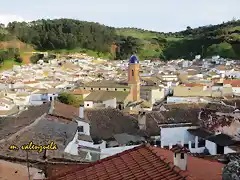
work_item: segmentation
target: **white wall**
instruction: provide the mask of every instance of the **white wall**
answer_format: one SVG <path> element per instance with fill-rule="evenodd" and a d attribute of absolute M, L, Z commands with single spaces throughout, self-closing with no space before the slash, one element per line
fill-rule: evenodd
<path fill-rule="evenodd" d="M 81 121 L 76 121 L 78 122 L 78 126 L 83 126 L 83 131 L 85 132 L 81 132 L 83 133 L 81 134 L 90 135 L 90 127 L 89 123 Z"/>
<path fill-rule="evenodd" d="M 31 94 L 29 100 L 30 104 L 33 105 L 39 105 L 43 104 L 42 97 L 43 96 L 45 95 L 39 94 Z M 46 97 L 47 99 L 47 96 Z"/>
<path fill-rule="evenodd" d="M 93 108 L 93 103 L 94 105 L 93 101 L 84 101 L 84 108 Z"/>
<path fill-rule="evenodd" d="M 174 161 L 174 165 L 178 167 L 182 170 L 186 170 L 187 168 L 187 155 L 188 154 L 184 153 L 184 157 L 185 158 L 181 159 L 181 153 L 174 153 L 174 159 L 173 157 Z M 175 156 L 176 154 L 176 158 Z"/>
<path fill-rule="evenodd" d="M 0 103 L 0 110 L 4 110 L 2 111 L 6 110 L 10 110 L 11 109 L 10 105 L 4 104 L 5 103 Z"/>
<path fill-rule="evenodd" d="M 101 159 L 105 158 L 109 156 L 111 156 L 115 154 L 123 152 L 123 151 L 131 149 L 140 145 L 134 145 L 132 146 L 125 146 L 117 147 L 109 148 L 101 149 L 101 157 L 100 157 Z"/>
<path fill-rule="evenodd" d="M 103 101 L 103 104 L 106 106 L 104 107 L 109 107 L 116 108 L 117 106 L 117 102 L 116 98 L 114 98 L 109 100 Z"/>
<path fill-rule="evenodd" d="M 64 151 L 64 152 L 74 155 L 78 155 L 78 149 L 79 145 L 88 147 L 92 148 L 96 148 L 105 149 L 106 147 L 106 141 L 104 141 L 100 144 L 98 144 L 94 145 L 93 142 L 89 142 L 81 140 L 78 140 L 78 133 L 77 131 L 73 139 L 67 146 Z"/>
<path fill-rule="evenodd" d="M 236 153 L 237 152 L 233 150 L 227 146 L 225 147 L 224 148 L 224 154 L 232 153 Z"/>
<path fill-rule="evenodd" d="M 192 145 L 190 141 L 189 142 L 189 146 L 188 147 L 191 153 L 203 153 L 205 149 L 205 147 L 196 147 L 196 140 L 195 143 L 195 148 L 192 148 Z"/>
<path fill-rule="evenodd" d="M 233 93 L 235 94 L 239 94 L 240 92 L 240 87 L 232 87 Z"/>
<path fill-rule="evenodd" d="M 167 103 L 193 103 L 200 102 L 200 98 L 196 97 L 178 97 L 171 96 L 167 97 Z"/>
<path fill-rule="evenodd" d="M 163 80 L 168 81 L 177 81 L 178 79 L 179 78 L 175 75 L 163 75 L 162 78 Z"/>
<path fill-rule="evenodd" d="M 84 141 L 82 140 L 76 140 L 78 141 L 78 145 L 80 145 L 88 147 L 94 147 L 93 142 Z"/>
<path fill-rule="evenodd" d="M 73 139 L 66 147 L 64 151 L 64 152 L 74 155 L 78 155 L 78 143 L 76 143 L 76 142 L 78 138 L 78 133 L 77 131 Z"/>
<path fill-rule="evenodd" d="M 52 97 L 52 100 L 57 98 L 58 96 L 58 94 L 48 94 L 48 101 L 50 101 L 50 97 Z"/>
<path fill-rule="evenodd" d="M 17 83 L 13 84 L 13 88 L 20 88 L 24 87 L 24 83 L 22 82 L 15 82 Z"/>
<path fill-rule="evenodd" d="M 187 144 L 190 142 L 188 141 L 194 142 L 195 140 L 195 136 L 192 135 L 186 130 L 190 128 L 195 128 L 193 127 L 188 126 L 186 127 L 179 127 L 165 128 L 161 128 L 161 145 L 164 146 L 169 146 L 170 144 L 175 145 L 180 142 L 184 142 L 182 143 Z"/>
<path fill-rule="evenodd" d="M 217 145 L 214 143 L 210 141 L 206 140 L 206 145 L 205 146 L 208 150 L 211 155 L 216 155 L 217 153 Z"/>
<path fill-rule="evenodd" d="M 151 102 L 153 105 L 156 101 L 161 100 L 165 97 L 165 92 L 164 88 L 160 88 L 162 89 L 152 89 L 151 94 Z"/>
<path fill-rule="evenodd" d="M 18 106 L 24 106 L 29 105 L 30 96 L 23 96 L 21 97 L 17 97 L 13 99 L 15 104 Z"/>

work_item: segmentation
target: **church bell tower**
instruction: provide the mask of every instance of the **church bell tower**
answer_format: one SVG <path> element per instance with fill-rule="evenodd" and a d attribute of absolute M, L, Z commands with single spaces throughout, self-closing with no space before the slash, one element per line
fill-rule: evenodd
<path fill-rule="evenodd" d="M 139 101 L 140 99 L 140 80 L 139 73 L 140 67 L 138 58 L 134 55 L 129 59 L 128 70 L 128 84 L 131 88 L 132 101 Z"/>

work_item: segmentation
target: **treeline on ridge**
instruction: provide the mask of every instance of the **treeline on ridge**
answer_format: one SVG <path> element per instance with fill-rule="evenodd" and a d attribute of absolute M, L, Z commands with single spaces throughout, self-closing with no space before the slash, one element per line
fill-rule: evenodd
<path fill-rule="evenodd" d="M 239 33 L 240 29 L 240 21 L 231 21 L 218 25 L 201 27 L 193 29 L 187 26 L 186 30 L 174 33 L 167 33 L 155 32 L 133 28 L 115 28 L 102 25 L 98 23 L 88 22 L 70 19 L 43 20 L 28 22 L 15 22 L 9 23 L 7 27 L 0 27 L 0 41 L 8 40 L 10 36 L 12 37 L 16 37 L 23 42 L 32 45 L 38 50 L 44 51 L 47 50 L 56 50 L 63 49 L 70 50 L 79 48 L 80 49 L 90 50 L 102 53 L 109 54 L 109 58 L 114 59 L 127 59 L 131 54 L 136 53 L 143 59 L 151 59 L 155 58 L 166 59 L 174 59 L 178 58 L 193 59 L 195 55 L 201 54 L 205 57 L 215 55 L 220 55 L 223 57 L 227 57 L 236 59 L 240 59 L 240 37 Z M 129 34 L 130 30 L 134 34 L 139 34 L 139 36 Z"/>

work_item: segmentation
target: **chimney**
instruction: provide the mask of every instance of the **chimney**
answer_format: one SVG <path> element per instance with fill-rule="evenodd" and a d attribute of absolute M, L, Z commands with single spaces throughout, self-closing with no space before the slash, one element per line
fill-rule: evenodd
<path fill-rule="evenodd" d="M 174 165 L 178 167 L 182 170 L 187 170 L 187 155 L 188 157 L 187 152 L 189 151 L 182 146 L 178 144 L 174 146 L 171 150 L 173 153 Z"/>
<path fill-rule="evenodd" d="M 140 130 L 146 130 L 146 113 L 144 112 L 139 111 L 138 116 L 138 125 Z"/>
<path fill-rule="evenodd" d="M 84 119 L 84 105 L 80 105 L 79 110 L 79 117 L 82 119 Z"/>

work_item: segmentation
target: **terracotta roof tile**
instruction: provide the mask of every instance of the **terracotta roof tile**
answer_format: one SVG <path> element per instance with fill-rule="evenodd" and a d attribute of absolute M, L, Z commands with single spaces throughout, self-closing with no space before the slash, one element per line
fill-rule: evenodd
<path fill-rule="evenodd" d="M 234 87 L 240 87 L 240 80 L 236 79 L 232 80 L 224 80 L 223 83 L 226 84 L 231 84 L 233 88 Z"/>
<path fill-rule="evenodd" d="M 53 116 L 64 118 L 69 120 L 73 120 L 71 119 L 78 117 L 79 113 L 79 109 L 71 105 L 69 105 L 62 103 L 58 101 L 54 101 L 54 108 L 52 113 L 50 114 Z"/>
<path fill-rule="evenodd" d="M 188 155 L 188 158 L 187 171 L 181 171 L 180 174 L 182 175 L 188 172 L 191 176 L 199 180 L 221 180 L 222 178 L 222 169 L 224 166 L 224 164 L 214 161 L 210 161 L 208 160 L 195 157 Z M 159 156 L 163 156 L 173 162 L 173 152 L 168 150 L 156 147 L 149 147 Z M 201 170 L 199 170 L 199 167 L 201 167 Z"/>
<path fill-rule="evenodd" d="M 188 153 L 189 151 L 189 150 L 182 146 L 177 144 L 178 145 L 174 145 L 171 150 L 172 152 L 177 153 Z"/>
<path fill-rule="evenodd" d="M 161 153 L 154 148 L 147 145 L 142 145 L 137 147 L 109 157 L 90 164 L 83 169 L 73 169 L 69 172 L 64 175 L 56 176 L 48 179 L 51 180 L 62 180 L 60 179 L 69 180 L 76 179 L 87 180 L 91 179 L 98 180 L 112 180 L 110 179 L 119 180 L 132 180 L 130 179 L 139 180 L 144 180 L 149 179 L 160 180 L 183 180 L 200 179 L 198 178 L 192 178 L 187 171 L 182 171 L 177 167 L 173 165 L 172 160 L 167 159 L 165 157 L 166 152 L 171 154 L 171 159 L 174 157 L 171 151 L 162 149 Z"/>

